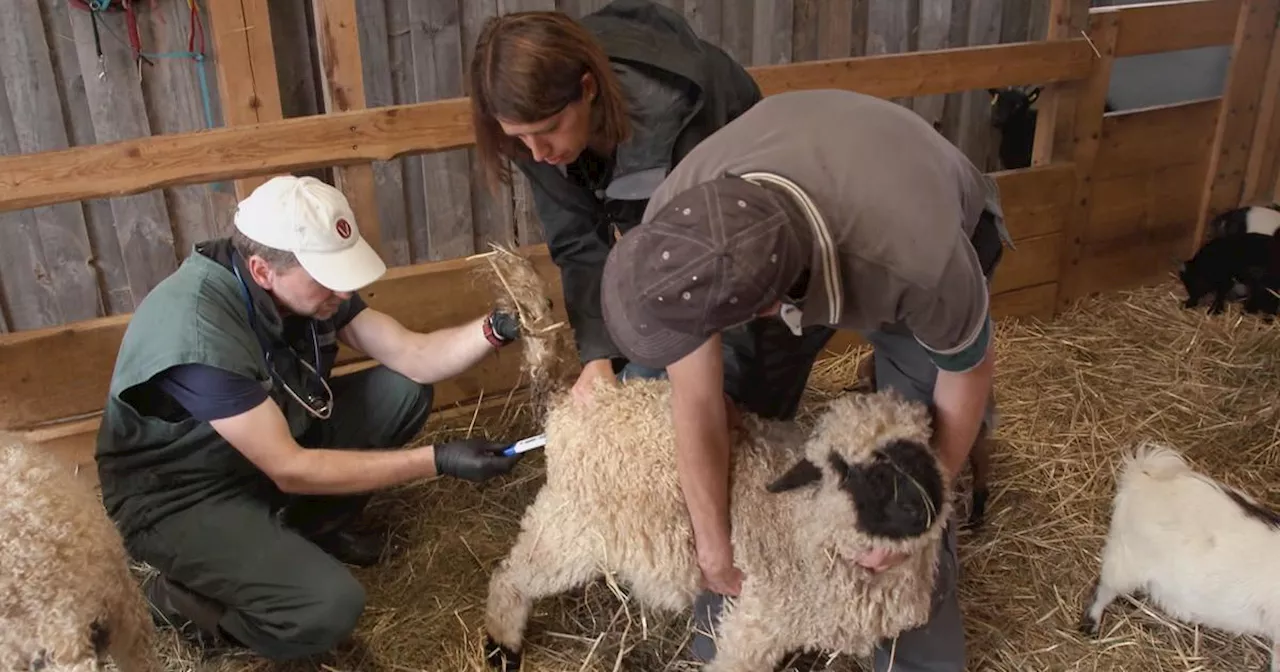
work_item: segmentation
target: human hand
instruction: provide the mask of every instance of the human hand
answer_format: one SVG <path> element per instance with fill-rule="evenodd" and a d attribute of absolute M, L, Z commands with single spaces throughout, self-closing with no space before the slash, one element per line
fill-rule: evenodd
<path fill-rule="evenodd" d="M 742 583 L 745 579 L 745 574 L 733 564 L 732 547 L 722 552 L 698 553 L 698 559 L 699 567 L 702 573 L 703 585 L 709 590 L 718 594 L 728 596 L 738 596 L 741 590 Z"/>
<path fill-rule="evenodd" d="M 596 379 L 612 383 L 615 379 L 611 362 L 608 358 L 589 361 L 584 365 L 580 374 L 571 391 L 574 398 L 578 403 L 585 404 L 589 402 Z"/>
<path fill-rule="evenodd" d="M 495 443 L 479 438 L 467 438 L 439 444 L 434 447 L 434 460 L 437 474 L 451 476 L 477 482 L 486 480 L 507 473 L 524 455 L 502 456 L 502 451 L 507 447 L 507 443 Z"/>
<path fill-rule="evenodd" d="M 487 333 L 492 333 L 501 344 L 506 345 L 520 338 L 520 327 L 518 317 L 505 312 L 500 309 L 493 309 L 486 318 Z"/>
<path fill-rule="evenodd" d="M 908 557 L 906 554 L 893 552 L 882 548 L 877 549 L 873 549 L 859 557 L 855 562 L 859 565 L 875 573 L 879 573 L 892 568 L 904 561 Z"/>

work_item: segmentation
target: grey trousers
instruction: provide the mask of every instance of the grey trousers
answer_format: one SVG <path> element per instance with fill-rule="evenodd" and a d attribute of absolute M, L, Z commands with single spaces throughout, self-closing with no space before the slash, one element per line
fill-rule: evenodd
<path fill-rule="evenodd" d="M 205 501 L 165 519 L 125 541 L 133 557 L 152 565 L 170 580 L 224 608 L 218 627 L 231 639 L 265 657 L 278 660 L 295 659 L 326 652 L 350 635 L 365 607 L 365 590 L 348 569 L 309 540 L 310 535 L 355 518 L 371 496 L 290 497 L 288 522 L 275 500 L 247 494 Z M 326 422 L 317 422 L 301 442 L 305 447 L 342 447 L 398 448 L 413 438 L 425 423 L 432 405 L 433 387 L 418 384 L 382 365 L 330 381 L 336 400 L 332 416 Z"/>

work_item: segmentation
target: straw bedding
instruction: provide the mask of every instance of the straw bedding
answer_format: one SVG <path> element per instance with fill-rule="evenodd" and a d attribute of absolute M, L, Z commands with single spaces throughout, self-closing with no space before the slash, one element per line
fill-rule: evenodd
<path fill-rule="evenodd" d="M 1280 463 L 1277 457 L 1280 327 L 1231 311 L 1218 317 L 1181 309 L 1181 287 L 1167 284 L 1084 301 L 1052 323 L 1004 320 L 999 324 L 997 385 L 1003 420 L 993 450 L 992 492 L 985 529 L 961 537 L 962 595 L 972 670 L 1262 670 L 1267 659 L 1264 643 L 1170 622 L 1138 601 L 1117 601 L 1104 617 L 1100 641 L 1088 641 L 1074 629 L 1097 569 L 1119 452 L 1150 436 L 1184 449 L 1196 467 L 1273 503 L 1280 502 Z M 163 631 L 170 670 L 441 670 L 478 672 L 483 608 L 489 574 L 506 552 L 518 528 L 519 517 L 542 481 L 542 456 L 533 453 L 509 478 L 479 485 L 448 479 L 401 488 L 374 499 L 369 516 L 390 526 L 399 552 L 381 567 L 356 571 L 370 595 L 354 644 L 320 660 L 276 666 L 247 656 L 215 656 L 204 661 Z M 689 632 L 686 618 L 658 618 L 625 601 L 625 588 L 604 582 L 535 605 L 524 670 L 588 671 L 696 669 L 681 660 Z M 529 403 L 517 395 L 433 420 L 423 441 L 471 432 L 513 440 L 538 431 Z M 805 410 L 851 384 L 861 349 L 822 361 L 813 374 Z M 829 670 L 860 670 L 859 661 L 835 660 Z"/>

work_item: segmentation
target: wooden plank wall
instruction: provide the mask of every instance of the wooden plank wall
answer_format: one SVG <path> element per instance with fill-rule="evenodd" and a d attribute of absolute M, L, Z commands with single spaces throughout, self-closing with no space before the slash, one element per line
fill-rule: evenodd
<path fill-rule="evenodd" d="M 0 3 L 0 28 L 16 38 L 0 45 L 0 153 L 28 153 L 134 137 L 245 123 L 246 109 L 223 115 L 223 99 L 239 102 L 235 90 L 223 91 L 213 61 L 206 61 L 207 114 L 196 62 L 182 57 L 158 57 L 136 72 L 125 37 L 125 18 L 116 11 L 100 18 L 105 75 L 99 78 L 92 24 L 87 11 L 71 8 L 66 0 Z M 368 108 L 466 95 L 465 67 L 482 22 L 500 12 L 556 9 L 578 17 L 605 4 L 603 0 L 256 0 L 240 4 L 270 16 L 270 58 L 274 59 L 280 117 L 311 116 L 331 109 Z M 184 258 L 194 241 L 226 233 L 235 199 L 232 183 L 172 187 L 124 197 L 69 203 L 0 214 L 0 225 L 13 232 L 0 250 L 0 332 L 50 327 L 104 315 L 128 314 L 145 294 Z M 748 66 L 1045 39 L 1053 1 L 1067 8 L 1079 0 L 660 0 L 683 14 L 705 39 L 722 47 Z M 489 240 L 532 244 L 541 240 L 529 192 L 520 179 L 509 192 L 491 196 L 481 181 L 473 148 L 373 162 L 370 175 L 355 171 L 353 185 L 372 182 L 375 203 L 361 210 L 376 214 L 382 252 L 392 266 L 455 258 L 486 248 Z M 1145 250 L 1161 255 L 1177 246 L 1156 202 L 1167 195 L 1181 204 L 1212 164 L 1200 153 L 1193 161 L 1141 167 L 1143 145 L 1128 145 L 1114 165 L 1132 169 L 1106 168 L 1119 150 L 1110 150 L 1104 137 L 1097 159 L 1103 169 L 1080 254 L 1121 246 L 1142 230 Z M 998 170 L 998 135 L 989 127 L 989 100 L 983 90 L 896 99 L 921 114 L 986 170 Z M 1217 128 L 1222 150 L 1212 160 L 1228 167 L 1229 179 L 1211 193 L 1219 206 L 1242 180 L 1249 193 L 1266 194 L 1276 185 L 1275 153 L 1245 157 L 1231 153 L 1249 135 L 1276 135 L 1280 116 L 1273 106 L 1251 111 L 1241 98 L 1239 122 Z M 144 52 L 173 55 L 187 50 L 188 4 L 182 0 L 138 4 L 139 30 Z M 356 13 L 359 48 L 349 43 L 328 45 L 314 34 L 317 9 Z M 1162 46 L 1159 20 L 1131 30 L 1117 47 L 1117 57 Z M 1280 80 L 1280 50 L 1251 47 L 1250 61 L 1269 71 L 1266 90 L 1274 92 Z M 1144 128 L 1138 117 L 1108 119 L 1101 132 L 1123 139 L 1127 128 Z M 1197 129 L 1214 102 L 1150 114 L 1190 115 Z M 198 0 L 209 60 L 218 58 L 204 0 Z M 352 170 L 314 169 L 305 173 L 333 182 Z M 363 88 L 363 102 L 355 95 L 335 100 L 331 87 Z M 262 32 L 244 40 L 260 56 L 266 47 Z M 1171 149 L 1156 136 L 1149 157 L 1187 149 Z M 1206 21 L 1206 40 L 1221 39 L 1215 21 Z M 1273 7 L 1273 0 L 1237 0 L 1259 8 Z M 1266 34 L 1247 44 L 1270 44 Z M 362 67 L 352 71 L 353 53 Z"/>
<path fill-rule="evenodd" d="M 1045 33 L 1048 0 L 754 0 L 661 0 L 664 4 L 682 13 L 699 34 L 746 65 L 782 64 L 822 59 L 1041 39 Z M 514 189 L 494 196 L 483 183 L 471 148 L 375 163 L 385 253 L 390 263 L 402 264 L 451 258 L 485 249 L 489 240 L 527 244 L 542 242 L 524 177 L 517 175 Z M 467 94 L 464 75 L 478 31 L 485 20 L 499 12 L 554 9 L 579 17 L 606 4 L 600 0 L 368 0 L 360 2 L 361 53 L 368 106 L 421 102 Z M 986 170 L 998 170 L 998 138 L 989 125 L 990 100 L 984 91 L 897 100 L 919 112 Z"/>

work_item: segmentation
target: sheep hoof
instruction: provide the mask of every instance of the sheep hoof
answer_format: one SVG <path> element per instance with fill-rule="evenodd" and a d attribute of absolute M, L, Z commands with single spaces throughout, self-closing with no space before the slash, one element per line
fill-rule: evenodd
<path fill-rule="evenodd" d="M 1087 612 L 1082 615 L 1078 625 L 1078 628 L 1081 633 L 1091 638 L 1096 637 L 1098 633 L 1098 622 L 1089 616 Z"/>
<path fill-rule="evenodd" d="M 506 672 L 517 672 L 521 666 L 521 654 L 510 649 L 496 642 L 490 637 L 486 636 L 484 648 L 485 658 L 490 669 Z"/>
<path fill-rule="evenodd" d="M 974 491 L 972 497 L 972 506 L 969 518 L 963 529 L 974 531 L 981 529 L 985 521 L 985 509 L 989 494 L 988 488 L 979 488 Z"/>

